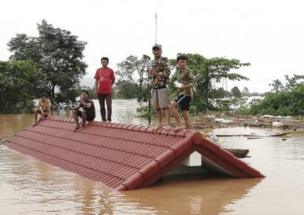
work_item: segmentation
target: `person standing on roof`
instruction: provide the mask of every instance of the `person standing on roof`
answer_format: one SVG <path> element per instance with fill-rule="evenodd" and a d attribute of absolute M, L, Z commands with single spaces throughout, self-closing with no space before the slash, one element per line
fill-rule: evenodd
<path fill-rule="evenodd" d="M 109 62 L 109 58 L 107 57 L 102 57 L 101 60 L 102 67 L 98 69 L 97 70 L 94 77 L 95 79 L 95 88 L 98 98 L 100 106 L 100 111 L 102 119 L 102 121 L 111 121 L 112 113 L 112 85 L 113 85 L 115 81 L 115 77 L 114 72 L 112 69 L 108 67 Z M 106 118 L 106 113 L 105 104 L 106 102 L 107 110 L 107 116 Z"/>
<path fill-rule="evenodd" d="M 178 97 L 174 100 L 170 106 L 170 112 L 173 116 L 175 119 L 177 123 L 177 128 L 181 128 L 182 126 L 178 111 L 179 108 L 182 112 L 185 123 L 187 129 L 191 129 L 192 127 L 192 123 L 191 125 L 189 110 L 191 101 L 193 97 L 193 82 L 194 80 L 192 72 L 187 66 L 187 56 L 185 55 L 181 55 L 177 57 L 177 70 L 176 72 L 177 80 L 174 84 L 178 91 Z"/>
<path fill-rule="evenodd" d="M 156 110 L 158 127 L 162 127 L 163 119 L 162 113 L 164 113 L 165 121 L 166 126 L 169 126 L 170 122 L 170 118 L 169 107 L 170 103 L 169 98 L 169 92 L 167 86 L 169 81 L 170 71 L 170 65 L 167 57 L 162 57 L 162 48 L 160 44 L 155 44 L 152 48 L 153 56 L 154 54 L 154 59 L 151 63 L 151 67 L 149 71 L 149 76 L 151 80 L 150 84 L 152 88 L 151 90 L 152 104 Z"/>

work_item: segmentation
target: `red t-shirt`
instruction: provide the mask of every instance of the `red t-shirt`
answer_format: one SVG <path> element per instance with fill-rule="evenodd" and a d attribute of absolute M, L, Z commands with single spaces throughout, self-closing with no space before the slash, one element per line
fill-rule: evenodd
<path fill-rule="evenodd" d="M 94 77 L 99 83 L 98 94 L 107 94 L 112 93 L 112 84 L 114 83 L 115 79 L 114 73 L 112 69 L 107 67 L 106 68 L 100 67 L 102 68 L 97 69 L 96 73 Z"/>

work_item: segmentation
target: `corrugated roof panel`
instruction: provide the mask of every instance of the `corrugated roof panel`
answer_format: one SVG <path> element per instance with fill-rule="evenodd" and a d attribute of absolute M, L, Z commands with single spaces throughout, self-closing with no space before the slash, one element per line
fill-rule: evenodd
<path fill-rule="evenodd" d="M 10 139 L 7 145 L 13 149 L 54 165 L 96 181 L 100 181 L 107 185 L 116 189 L 132 189 L 149 185 L 153 183 L 171 169 L 177 165 L 192 152 L 196 150 L 211 160 L 214 165 L 220 166 L 233 176 L 238 177 L 258 177 L 262 176 L 260 173 L 221 148 L 203 138 L 201 134 L 185 130 L 175 131 L 171 129 L 161 129 L 157 130 L 150 127 L 126 124 L 110 123 L 94 123 L 73 133 L 74 127 L 73 120 L 57 117 L 53 117 L 42 121 L 37 127 L 31 127 L 26 129 Z"/>

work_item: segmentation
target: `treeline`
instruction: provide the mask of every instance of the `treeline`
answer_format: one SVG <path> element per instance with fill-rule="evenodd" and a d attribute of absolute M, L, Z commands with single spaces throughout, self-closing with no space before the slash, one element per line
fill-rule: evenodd
<path fill-rule="evenodd" d="M 50 98 L 53 104 L 57 104 L 63 101 L 73 101 L 79 92 L 81 78 L 85 75 L 86 64 L 83 60 L 83 51 L 87 42 L 80 41 L 77 36 L 73 35 L 69 31 L 54 27 L 43 19 L 41 23 L 37 25 L 38 37 L 29 36 L 25 34 L 18 34 L 8 42 L 8 46 L 12 54 L 8 62 L 0 62 L 0 89 L 1 93 L 0 104 L 0 113 L 16 113 L 31 112 L 33 109 L 33 99 L 45 95 Z"/>
<path fill-rule="evenodd" d="M 248 78 L 235 72 L 237 69 L 251 65 L 248 63 L 242 63 L 237 59 L 217 58 L 206 58 L 199 54 L 186 54 L 188 58 L 188 64 L 194 75 L 195 79 L 194 83 L 196 92 L 192 104 L 192 112 L 199 112 L 207 110 L 213 110 L 217 108 L 209 100 L 214 98 L 225 97 L 225 95 L 237 95 L 241 93 L 237 87 L 231 92 L 226 91 L 222 88 L 214 89 L 214 83 L 219 83 L 224 80 L 234 80 L 232 81 L 248 80 Z M 118 69 L 117 74 L 120 81 L 117 82 L 115 90 L 117 97 L 128 98 L 137 98 L 138 100 L 147 99 L 148 95 L 149 95 L 147 71 L 151 60 L 149 56 L 145 55 L 139 58 L 139 57 L 131 55 L 122 62 L 118 64 Z M 171 100 L 178 94 L 173 83 L 176 79 L 175 68 L 176 70 L 176 62 L 175 58 L 170 60 L 172 74 L 169 85 L 171 93 Z"/>
<path fill-rule="evenodd" d="M 289 115 L 293 116 L 304 115 L 304 75 L 294 75 L 290 78 L 287 74 L 285 77 L 285 82 L 278 79 L 274 80 L 270 85 L 272 88 L 270 92 L 266 93 L 264 99 L 254 101 L 248 109 L 241 110 L 241 113 L 246 114 L 251 114 L 258 115 L 256 114 L 264 115 L 262 114 L 280 115 L 284 116 Z"/>
<path fill-rule="evenodd" d="M 195 77 L 195 93 L 191 108 L 192 113 L 202 112 L 207 110 L 222 111 L 236 111 L 246 114 L 297 115 L 304 115 L 304 75 L 294 75 L 290 78 L 287 74 L 284 81 L 276 79 L 270 85 L 272 91 L 262 94 L 249 92 L 248 88 L 245 87 L 242 91 L 235 86 L 229 92 L 222 87 L 215 87 L 216 83 L 220 83 L 229 80 L 248 80 L 248 78 L 237 73 L 236 70 L 244 66 L 249 66 L 249 63 L 241 63 L 238 59 L 216 58 L 206 58 L 198 54 L 187 54 L 188 59 L 188 65 L 191 69 Z M 147 55 L 143 55 L 141 58 L 131 55 L 118 65 L 118 69 L 117 74 L 120 80 L 117 83 L 115 89 L 116 96 L 120 98 L 136 98 L 139 100 L 146 99 L 149 96 L 147 70 L 151 59 Z M 173 74 L 169 85 L 172 99 L 177 95 L 173 83 L 177 77 Z M 247 99 L 252 96 L 257 96 L 263 99 L 254 99 L 249 105 L 245 105 Z M 172 72 L 174 73 L 176 65 L 175 59 L 170 59 Z"/>
<path fill-rule="evenodd" d="M 0 113 L 18 113 L 31 112 L 33 108 L 33 100 L 43 95 L 49 97 L 54 105 L 64 101 L 74 101 L 79 94 L 80 88 L 80 80 L 84 76 L 87 66 L 83 59 L 83 53 L 86 43 L 80 40 L 70 32 L 53 26 L 44 20 L 37 25 L 38 37 L 29 36 L 25 34 L 18 34 L 8 42 L 8 47 L 12 54 L 8 62 L 0 62 Z M 246 88 L 241 90 L 234 86 L 229 92 L 222 87 L 215 86 L 229 80 L 237 81 L 249 79 L 236 72 L 239 68 L 249 66 L 249 63 L 243 63 L 236 59 L 230 59 L 221 57 L 207 58 L 199 54 L 187 53 L 188 65 L 193 72 L 195 78 L 194 83 L 195 92 L 191 108 L 192 114 L 208 110 L 231 110 L 230 106 L 244 96 L 259 95 L 251 92 Z M 264 95 L 264 99 L 255 101 L 249 107 L 241 108 L 241 112 L 247 114 L 299 115 L 303 115 L 304 105 L 304 76 L 295 75 L 292 77 L 286 76 L 284 81 L 274 80 L 271 84 L 272 90 Z M 130 55 L 119 64 L 116 72 L 117 80 L 114 87 L 114 98 L 135 98 L 139 100 L 148 100 L 149 94 L 148 75 L 147 71 L 150 66 L 151 58 L 147 55 L 138 56 Z M 171 58 L 171 79 L 169 85 L 172 100 L 177 94 L 173 83 L 176 79 L 176 60 Z M 96 98 L 95 89 L 86 87 L 91 97 Z M 215 100 L 220 101 L 220 105 L 216 104 Z"/>
<path fill-rule="evenodd" d="M 33 101 L 36 90 L 40 83 L 41 73 L 39 73 L 35 65 L 27 61 L 13 61 L 11 62 L 0 62 L 0 113 L 16 113 L 29 112 L 33 110 Z"/>

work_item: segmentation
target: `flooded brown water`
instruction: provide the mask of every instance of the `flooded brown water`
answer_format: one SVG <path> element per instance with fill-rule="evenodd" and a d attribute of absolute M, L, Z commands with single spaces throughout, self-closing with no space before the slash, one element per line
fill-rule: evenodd
<path fill-rule="evenodd" d="M 304 214 L 303 202 L 304 188 L 304 133 L 289 136 L 285 141 L 278 137 L 266 137 L 259 139 L 248 139 L 244 137 L 230 137 L 217 139 L 220 145 L 232 148 L 245 148 L 250 149 L 250 157 L 243 159 L 267 176 L 262 179 L 236 179 L 213 177 L 192 177 L 166 180 L 162 183 L 148 188 L 124 192 L 114 192 L 100 183 L 93 182 L 76 175 L 11 150 L 0 144 L 0 215 L 21 214 L 31 215 L 36 214 L 178 214 L 259 214 L 281 214 L 300 215 Z M 32 124 L 33 120 L 31 115 L 0 115 L 0 138 L 5 138 Z M 114 112 L 113 121 L 146 124 L 146 119 L 135 118 L 137 103 L 134 101 L 116 100 L 113 105 Z M 216 129 L 212 132 L 219 134 L 249 134 L 266 135 L 276 133 L 279 130 L 242 128 L 228 128 L 226 129 Z"/>

